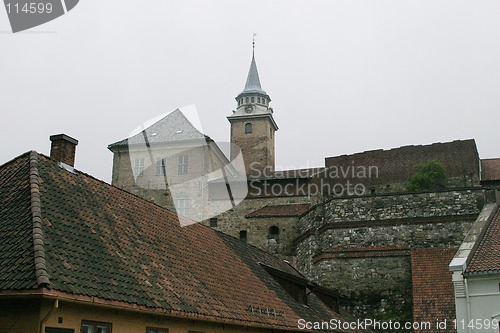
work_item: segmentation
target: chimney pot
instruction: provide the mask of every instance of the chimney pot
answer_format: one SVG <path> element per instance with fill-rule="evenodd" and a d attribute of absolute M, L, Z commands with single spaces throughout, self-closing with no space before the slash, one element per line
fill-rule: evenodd
<path fill-rule="evenodd" d="M 50 136 L 51 146 L 50 157 L 55 160 L 59 161 L 68 165 L 74 167 L 76 147 L 79 141 L 65 134 L 58 134 Z"/>

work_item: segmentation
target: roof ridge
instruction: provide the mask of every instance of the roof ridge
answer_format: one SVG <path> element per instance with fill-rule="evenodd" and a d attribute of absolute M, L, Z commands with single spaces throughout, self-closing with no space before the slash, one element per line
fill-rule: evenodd
<path fill-rule="evenodd" d="M 355 153 L 345 154 L 327 157 L 326 158 L 350 157 L 352 157 L 356 155 L 360 155 L 368 153 L 377 152 L 387 152 L 394 151 L 407 148 L 417 148 L 419 147 L 424 148 L 428 148 L 432 146 L 441 145 L 449 145 L 458 143 L 462 144 L 467 143 L 474 143 L 476 146 L 474 137 L 469 139 L 459 139 L 451 141 L 439 142 L 430 143 L 426 144 L 418 144 L 406 145 L 384 149 L 383 148 L 360 151 Z"/>
<path fill-rule="evenodd" d="M 38 161 L 38 153 L 35 151 L 31 151 L 29 161 L 29 180 L 30 184 L 31 210 L 33 226 L 33 230 L 32 234 L 33 236 L 34 252 L 35 274 L 37 286 L 40 287 L 43 285 L 50 285 L 49 275 L 47 271 L 45 253 L 44 241 L 42 225 L 41 201 L 40 197 L 39 184 Z"/>
<path fill-rule="evenodd" d="M 26 151 L 26 152 L 16 156 L 13 158 L 1 164 L 0 163 L 0 168 L 2 168 L 8 165 L 13 163 L 19 159 L 30 154 L 30 151 Z"/>

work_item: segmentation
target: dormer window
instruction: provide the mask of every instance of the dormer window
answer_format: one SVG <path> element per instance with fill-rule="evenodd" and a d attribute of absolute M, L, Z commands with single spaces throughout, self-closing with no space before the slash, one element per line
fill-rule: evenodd
<path fill-rule="evenodd" d="M 307 305 L 307 291 L 308 281 L 304 277 L 296 275 L 291 274 L 267 265 L 262 263 L 259 264 L 273 277 L 275 281 L 279 283 L 283 289 L 299 303 Z"/>

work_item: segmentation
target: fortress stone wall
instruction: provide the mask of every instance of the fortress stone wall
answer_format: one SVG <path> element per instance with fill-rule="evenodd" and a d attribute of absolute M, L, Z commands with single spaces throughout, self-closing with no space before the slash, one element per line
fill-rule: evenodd
<path fill-rule="evenodd" d="M 484 204 L 483 190 L 475 188 L 428 193 L 406 193 L 334 199 L 315 207 L 299 219 L 300 234 L 296 241 L 296 249 L 298 269 L 311 279 L 321 285 L 337 290 L 343 297 L 342 306 L 349 312 L 361 317 L 401 320 L 406 319 L 410 320 L 412 315 L 412 282 L 411 257 L 414 249 L 423 248 L 454 248 L 458 247 Z"/>

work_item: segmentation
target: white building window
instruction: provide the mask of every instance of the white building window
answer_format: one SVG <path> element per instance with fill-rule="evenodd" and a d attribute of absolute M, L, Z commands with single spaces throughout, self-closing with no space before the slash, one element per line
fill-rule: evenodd
<path fill-rule="evenodd" d="M 144 158 L 137 158 L 134 160 L 134 164 L 133 171 L 134 176 L 143 176 L 144 174 L 145 165 L 144 162 Z"/>
<path fill-rule="evenodd" d="M 166 158 L 160 157 L 159 156 L 156 160 L 156 175 L 159 176 L 165 176 L 166 174 Z"/>
<path fill-rule="evenodd" d="M 190 199 L 188 198 L 176 198 L 178 199 L 174 199 L 174 203 L 176 210 L 176 211 L 179 215 L 186 216 L 186 217 L 189 216 L 190 210 Z"/>
<path fill-rule="evenodd" d="M 81 324 L 81 332 L 84 333 L 111 333 L 111 323 L 99 322 L 89 321 L 83 320 Z"/>
<path fill-rule="evenodd" d="M 188 156 L 186 155 L 180 155 L 178 161 L 178 173 L 180 174 L 184 174 L 188 173 Z"/>

